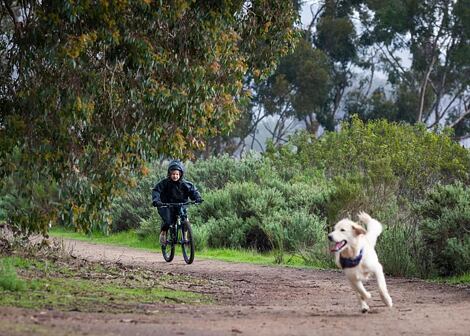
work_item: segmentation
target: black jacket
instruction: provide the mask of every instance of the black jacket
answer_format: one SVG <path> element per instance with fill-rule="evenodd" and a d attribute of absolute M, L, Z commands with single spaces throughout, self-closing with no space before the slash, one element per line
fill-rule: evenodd
<path fill-rule="evenodd" d="M 175 182 L 168 178 L 165 178 L 158 183 L 152 190 L 152 204 L 156 207 L 157 202 L 170 203 L 183 203 L 188 201 L 188 198 L 194 201 L 201 201 L 201 196 L 199 192 L 195 186 L 191 182 L 181 179 L 179 181 Z"/>
<path fill-rule="evenodd" d="M 188 198 L 194 201 L 201 201 L 201 195 L 195 186 L 190 182 L 183 179 L 184 171 L 184 166 L 179 160 L 172 160 L 168 167 L 168 177 L 158 182 L 152 191 L 152 202 L 153 206 L 156 206 L 158 202 L 169 203 L 183 203 L 188 201 Z M 170 171 L 178 169 L 181 173 L 181 179 L 175 182 L 169 179 Z"/>

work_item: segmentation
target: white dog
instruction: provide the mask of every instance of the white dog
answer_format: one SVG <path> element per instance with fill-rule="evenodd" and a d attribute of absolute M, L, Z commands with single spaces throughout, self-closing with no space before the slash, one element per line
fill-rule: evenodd
<path fill-rule="evenodd" d="M 348 219 L 343 219 L 336 224 L 333 231 L 328 235 L 328 239 L 335 244 L 331 250 L 335 255 L 336 264 L 343 269 L 351 285 L 356 292 L 360 302 L 362 312 L 365 313 L 369 311 L 369 307 L 366 301 L 371 297 L 370 293 L 364 288 L 362 281 L 368 279 L 370 275 L 375 275 L 378 285 L 379 292 L 382 300 L 388 307 L 392 307 L 392 300 L 388 292 L 382 266 L 379 261 L 375 249 L 376 241 L 382 230 L 382 225 L 376 220 L 370 217 L 367 213 L 362 212 L 358 214 L 359 220 L 367 225 L 367 231 L 360 225 Z"/>

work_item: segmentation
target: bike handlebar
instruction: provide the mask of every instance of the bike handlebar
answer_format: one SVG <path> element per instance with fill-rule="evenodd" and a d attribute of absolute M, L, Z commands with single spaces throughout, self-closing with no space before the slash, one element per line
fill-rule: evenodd
<path fill-rule="evenodd" d="M 190 205 L 199 204 L 199 202 L 193 201 L 187 201 L 189 202 L 177 203 L 162 203 L 162 205 L 158 206 L 158 208 L 171 207 L 178 207 L 186 205 Z"/>

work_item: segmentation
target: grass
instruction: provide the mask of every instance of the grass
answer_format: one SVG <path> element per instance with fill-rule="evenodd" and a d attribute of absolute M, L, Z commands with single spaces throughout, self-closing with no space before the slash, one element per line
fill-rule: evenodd
<path fill-rule="evenodd" d="M 223 249 L 209 249 L 207 250 L 201 251 L 201 258 L 219 260 L 231 262 L 240 262 L 257 264 L 266 265 L 271 265 L 275 264 L 275 257 L 274 253 L 260 253 L 256 251 L 252 250 L 245 250 Z M 288 255 L 282 265 L 288 266 L 305 267 L 307 266 L 304 261 L 300 256 L 294 255 Z"/>
<path fill-rule="evenodd" d="M 460 275 L 444 278 L 438 278 L 436 281 L 436 282 L 454 285 L 459 285 L 463 284 L 467 285 L 470 284 L 470 273 L 466 273 L 462 275 Z"/>
<path fill-rule="evenodd" d="M 75 239 L 94 243 L 115 245 L 155 251 L 160 251 L 160 246 L 157 242 L 157 238 L 153 239 L 149 237 L 142 241 L 134 231 L 121 232 L 107 236 L 99 232 L 94 232 L 90 235 L 67 231 L 62 228 L 55 228 L 50 231 L 50 236 L 58 238 Z M 251 250 L 223 249 L 207 249 L 196 251 L 196 257 L 202 259 L 211 259 L 232 262 L 239 262 L 266 265 L 276 265 L 275 261 L 276 257 L 274 253 L 261 253 Z M 313 267 L 310 265 L 306 265 L 304 261 L 300 256 L 294 255 L 285 255 L 284 262 L 281 264 L 286 266 L 307 267 Z M 176 249 L 177 254 L 180 249 Z"/>
<path fill-rule="evenodd" d="M 0 289 L 12 291 L 12 292 L 24 290 L 26 286 L 25 282 L 17 276 L 16 270 L 11 259 L 0 259 Z"/>
<path fill-rule="evenodd" d="M 115 233 L 111 235 L 106 235 L 101 232 L 94 232 L 88 235 L 80 233 L 69 231 L 63 228 L 54 228 L 49 232 L 50 236 L 54 237 L 72 239 L 81 240 L 91 242 L 114 245 L 123 246 L 142 249 L 153 250 L 160 250 L 160 247 L 156 245 L 157 238 L 153 239 L 150 236 L 143 240 L 142 241 L 134 231 L 127 231 L 123 232 Z"/>
<path fill-rule="evenodd" d="M 107 236 L 99 232 L 88 235 L 68 231 L 61 229 L 54 228 L 49 234 L 53 237 L 75 239 L 104 244 L 124 246 L 154 251 L 160 251 L 160 246 L 156 244 L 156 239 L 148 238 L 142 241 L 134 231 L 121 232 Z M 201 259 L 207 259 L 220 260 L 230 262 L 239 262 L 266 265 L 277 265 L 275 253 L 262 253 L 252 250 L 224 249 L 216 249 L 196 250 L 196 258 Z M 297 255 L 284 254 L 284 259 L 281 265 L 286 266 L 323 269 L 328 267 L 326 263 L 313 265 L 306 264 L 304 259 Z M 470 273 L 462 275 L 447 278 L 431 279 L 429 281 L 451 284 L 470 284 Z M 178 255 L 180 249 L 175 249 Z"/>
<path fill-rule="evenodd" d="M 0 305 L 37 309 L 56 309 L 64 311 L 109 312 L 129 312 L 140 311 L 144 312 L 155 303 L 167 302 L 193 304 L 210 302 L 209 298 L 203 295 L 186 290 L 171 289 L 173 284 L 190 283 L 200 281 L 187 277 L 175 276 L 132 267 L 123 269 L 115 266 L 71 260 L 63 261 L 41 261 L 17 257 L 0 257 L 0 265 L 9 265 L 1 269 L 8 271 L 2 273 L 14 278 L 14 282 L 9 281 L 7 286 L 0 286 Z"/>

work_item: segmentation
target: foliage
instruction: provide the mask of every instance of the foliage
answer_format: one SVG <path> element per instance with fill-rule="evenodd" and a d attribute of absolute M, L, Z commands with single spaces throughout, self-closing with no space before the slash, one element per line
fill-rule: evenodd
<path fill-rule="evenodd" d="M 263 164 L 261 157 L 254 154 L 244 156 L 240 161 L 226 155 L 211 158 L 204 160 L 200 160 L 193 164 L 187 165 L 187 179 L 195 183 L 197 187 L 203 191 L 206 191 L 216 189 L 222 189 L 227 184 L 231 182 L 250 181 L 257 181 L 257 172 Z"/>
<path fill-rule="evenodd" d="M 138 228 L 142 220 L 145 220 L 152 216 L 152 215 L 155 210 L 152 206 L 151 201 L 151 190 L 159 180 L 159 176 L 165 177 L 166 167 L 154 164 L 149 170 L 148 174 L 137 179 L 138 181 L 135 187 L 130 189 L 125 193 L 114 199 L 110 210 L 112 221 L 110 227 L 112 232 L 126 231 L 126 230 Z"/>
<path fill-rule="evenodd" d="M 261 189 L 255 184 L 251 182 L 241 182 L 237 183 L 230 183 L 224 189 L 215 191 L 204 196 L 205 202 L 195 210 L 194 223 L 203 223 L 210 228 L 208 246 L 213 247 L 234 247 L 255 248 L 261 250 L 266 250 L 271 248 L 268 241 L 261 228 L 262 219 L 271 212 L 280 208 L 284 202 L 281 194 L 275 190 L 269 188 Z"/>
<path fill-rule="evenodd" d="M 311 21 L 302 27 L 302 39 L 293 52 L 281 59 L 280 65 L 266 81 L 257 82 L 247 75 L 245 85 L 254 97 L 253 104 L 247 107 L 234 132 L 213 139 L 212 153 L 220 154 L 226 151 L 235 155 L 246 146 L 263 148 L 259 134 L 266 129 L 275 144 L 283 144 L 296 127 L 303 127 L 313 134 L 319 134 L 323 128 L 332 132 L 341 121 L 357 114 L 362 120 L 373 120 L 382 119 L 413 124 L 422 123 L 430 130 L 439 132 L 441 124 L 453 129 L 452 137 L 458 141 L 470 138 L 470 110 L 468 106 L 470 90 L 470 4 L 469 0 L 444 1 L 364 0 L 322 0 L 303 4 L 305 11 L 311 11 Z M 209 152 L 204 152 L 206 159 Z"/>
<path fill-rule="evenodd" d="M 296 38 L 294 26 L 297 16 L 290 1 L 234 1 L 212 2 L 184 0 L 166 2 L 146 1 L 47 2 L 30 0 L 3 2 L 0 8 L 1 45 L 0 60 L 0 184 L 2 195 L 14 195 L 13 203 L 15 210 L 7 209 L 9 222 L 25 230 L 47 232 L 49 222 L 61 217 L 73 222 L 78 229 L 89 231 L 94 223 L 108 223 L 109 219 L 103 211 L 120 192 L 136 185 L 135 177 L 147 174 L 145 162 L 161 155 L 190 156 L 193 150 L 204 148 L 205 139 L 231 128 L 249 96 L 242 82 L 247 73 L 258 80 L 271 72 L 280 57 L 292 49 Z"/>
<path fill-rule="evenodd" d="M 379 254 L 387 273 L 402 276 L 432 276 L 433 259 L 425 243 L 421 217 L 415 208 L 416 202 L 427 198 L 427 192 L 438 183 L 447 184 L 459 181 L 468 185 L 469 152 L 451 140 L 447 133 L 437 134 L 427 131 L 424 127 L 396 124 L 381 120 L 366 124 L 355 118 L 348 124 L 344 124 L 337 133 L 326 133 L 319 140 L 306 133 L 298 133 L 287 145 L 271 148 L 265 156 L 249 155 L 239 159 L 224 156 L 186 163 L 186 177 L 200 189 L 205 202 L 199 206 L 188 208 L 198 251 L 208 248 L 241 248 L 274 252 L 277 262 L 285 262 L 286 256 L 294 254 L 309 264 L 325 267 L 332 266 L 332 259 L 327 250 L 327 233 L 338 219 L 345 217 L 353 218 L 359 210 L 366 211 L 383 223 L 386 228 L 379 240 Z M 161 220 L 156 211 L 150 210 L 148 215 L 140 216 L 149 209 L 150 190 L 154 183 L 166 174 L 166 162 L 152 164 L 147 178 L 138 180 L 138 186 L 122 196 L 113 209 L 112 218 L 120 218 L 119 209 L 127 209 L 139 219 L 138 236 L 156 244 Z M 448 250 L 463 261 L 465 250 L 458 251 L 457 244 L 450 242 Z"/>
<path fill-rule="evenodd" d="M 305 121 L 308 129 L 315 134 L 320 122 L 323 127 L 330 127 L 327 123 L 322 122 L 329 119 L 323 115 L 327 110 L 330 103 L 329 94 L 332 89 L 332 66 L 326 56 L 321 50 L 313 48 L 310 42 L 303 39 L 299 43 L 293 53 L 283 58 L 274 74 L 265 81 L 259 85 L 255 99 L 261 103 L 268 115 L 275 115 L 279 116 L 275 129 L 272 133 L 273 142 L 278 143 L 284 139 L 284 133 L 288 131 L 287 126 L 287 118 L 294 118 Z"/>
<path fill-rule="evenodd" d="M 137 235 L 140 240 L 149 239 L 154 239 L 155 243 L 158 241 L 156 237 L 159 237 L 161 224 L 161 219 L 155 210 L 154 215 L 140 220 L 138 228 L 136 230 Z"/>
<path fill-rule="evenodd" d="M 273 213 L 264 219 L 263 224 L 263 230 L 277 253 L 278 253 L 278 263 L 282 262 L 284 257 L 284 253 L 288 251 L 300 254 L 307 263 L 326 265 L 331 258 L 329 257 L 328 248 L 326 224 L 325 220 L 301 208 L 293 210 L 289 208 Z"/>
<path fill-rule="evenodd" d="M 356 56 L 355 30 L 350 15 L 352 14 L 352 10 L 347 1 L 340 1 L 337 5 L 336 1 L 326 0 L 324 3 L 324 9 L 320 16 L 316 26 L 318 35 L 314 37 L 314 42 L 317 47 L 327 53 L 331 58 L 333 60 L 344 64 L 352 60 Z"/>
<path fill-rule="evenodd" d="M 335 181 L 339 205 L 347 208 L 347 202 L 356 202 L 356 205 L 367 204 L 377 205 L 391 197 L 396 197 L 398 202 L 422 199 L 427 191 L 437 183 L 451 183 L 455 181 L 469 182 L 470 152 L 451 140 L 448 133 L 437 134 L 427 131 L 424 127 L 398 124 L 380 120 L 366 124 L 354 117 L 350 124 L 343 123 L 340 132 L 327 132 L 318 140 L 307 134 L 299 134 L 292 138 L 290 143 L 278 149 L 271 147 L 267 155 L 276 167 L 291 167 L 290 162 L 296 162 L 302 166 L 323 169 L 327 177 Z M 360 201 L 361 197 L 367 197 L 367 202 Z"/>
<path fill-rule="evenodd" d="M 426 244 L 427 252 L 431 259 L 431 263 L 429 273 L 437 272 L 440 275 L 456 275 L 470 272 L 470 188 L 461 184 L 455 185 L 439 185 L 429 193 L 428 197 L 422 202 L 418 208 L 419 212 L 422 217 L 421 227 L 423 235 L 423 239 Z"/>
<path fill-rule="evenodd" d="M 307 178 L 304 171 L 292 172 L 295 178 L 285 181 L 280 177 L 277 171 L 271 169 L 272 165 L 268 159 L 259 160 L 251 172 L 251 179 L 234 173 L 242 179 L 228 183 L 220 188 L 208 190 L 204 196 L 205 202 L 194 210 L 192 220 L 196 236 L 201 236 L 201 243 L 203 247 L 218 247 L 253 248 L 260 251 L 275 250 L 277 254 L 278 262 L 282 262 L 283 256 L 286 252 L 300 253 L 307 260 L 311 260 L 308 254 L 315 250 L 326 259 L 325 249 L 326 241 L 325 223 L 322 216 L 332 190 L 318 174 Z M 244 171 L 244 167 L 247 163 L 242 159 L 239 163 L 240 171 Z M 218 167 L 217 160 L 213 160 L 210 164 Z M 222 159 L 222 164 L 227 165 L 226 159 Z M 254 162 L 248 157 L 248 163 Z"/>
<path fill-rule="evenodd" d="M 423 125 L 412 126 L 379 120 L 366 124 L 354 117 L 349 124 L 343 123 L 339 132 L 326 132 L 319 140 L 307 133 L 299 133 L 292 137 L 286 145 L 276 147 L 270 146 L 266 154 L 270 167 L 287 181 L 286 185 L 290 188 L 294 186 L 293 180 L 302 176 L 307 181 L 313 182 L 314 171 L 323 171 L 323 185 L 328 186 L 328 196 L 316 213 L 326 218 L 327 227 L 331 226 L 340 219 L 346 217 L 353 218 L 358 211 L 366 211 L 386 225 L 386 229 L 379 240 L 379 253 L 386 272 L 396 275 L 429 277 L 436 273 L 435 266 L 437 260 L 448 268 L 459 268 L 458 272 L 465 272 L 468 251 L 465 234 L 448 235 L 456 230 L 452 225 L 466 225 L 465 211 L 459 206 L 459 217 L 445 225 L 434 223 L 434 227 L 439 227 L 447 233 L 439 237 L 437 230 L 432 237 L 424 228 L 428 222 L 415 209 L 416 202 L 428 199 L 427 193 L 438 184 L 446 185 L 459 182 L 467 186 L 469 182 L 470 152 L 453 141 L 446 131 L 440 134 L 427 131 Z M 431 204 L 428 209 L 445 209 L 451 207 L 447 205 Z M 321 193 L 313 191 L 310 198 L 318 197 Z M 435 251 L 439 250 L 438 244 L 442 244 L 438 258 Z M 450 210 L 455 218 L 457 211 Z M 435 240 L 430 245 L 431 238 Z"/>
<path fill-rule="evenodd" d="M 176 302 L 188 304 L 197 304 L 203 302 L 211 302 L 208 298 L 200 294 L 170 289 L 169 284 L 182 281 L 181 276 L 175 276 L 156 271 L 146 270 L 136 267 L 127 266 L 123 268 L 103 263 L 91 263 L 79 261 L 66 260 L 56 257 L 38 261 L 27 258 L 5 258 L 12 267 L 16 267 L 21 276 L 17 279 L 24 290 L 18 293 L 9 288 L 1 288 L 0 305 L 36 309 L 56 309 L 65 311 L 106 312 L 122 313 L 127 312 L 134 312 L 142 308 L 142 302 Z M 188 276 L 183 279 L 190 283 L 196 281 Z"/>
<path fill-rule="evenodd" d="M 469 4 L 468 0 L 450 1 L 405 1 L 389 0 L 387 1 L 360 1 L 361 5 L 357 6 L 362 34 L 360 38 L 364 47 L 372 49 L 369 54 L 370 58 L 365 64 L 374 69 L 374 63 L 378 63 L 381 70 L 385 72 L 392 87 L 389 97 L 384 97 L 385 85 L 383 85 L 370 96 L 363 92 L 358 96 L 357 91 L 353 93 L 355 103 L 349 107 L 349 114 L 359 113 L 365 118 L 386 118 L 390 120 L 400 120 L 415 123 L 423 122 L 432 128 L 444 123 L 453 128 L 457 137 L 468 137 L 469 111 L 466 103 L 469 97 L 470 51 L 468 44 L 470 36 Z M 405 52 L 411 61 L 405 63 L 402 59 Z"/>
<path fill-rule="evenodd" d="M 395 276 L 402 276 L 411 277 L 424 276 L 428 275 L 426 268 L 429 262 L 425 252 L 424 246 L 419 229 L 402 222 L 399 222 L 385 227 L 382 234 L 379 238 L 377 251 L 381 262 L 384 266 L 384 271 Z"/>
<path fill-rule="evenodd" d="M 8 291 L 20 291 L 25 289 L 26 285 L 24 281 L 18 277 L 17 273 L 14 266 L 11 258 L 0 258 L 0 289 Z"/>

